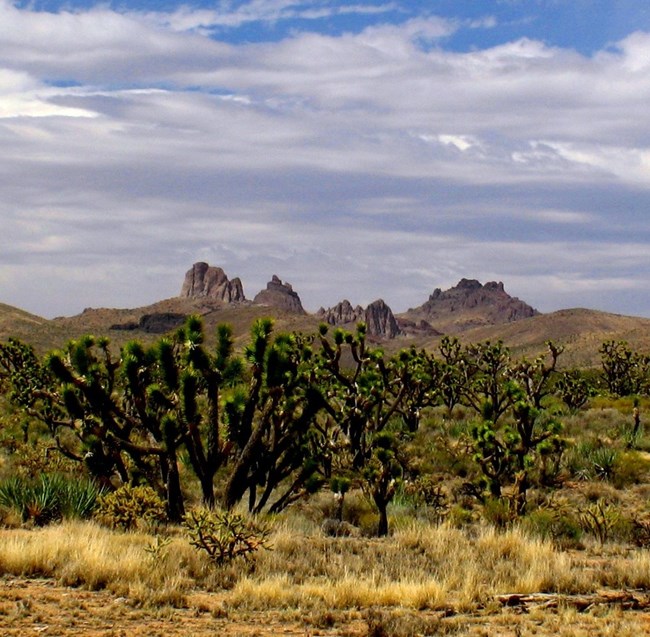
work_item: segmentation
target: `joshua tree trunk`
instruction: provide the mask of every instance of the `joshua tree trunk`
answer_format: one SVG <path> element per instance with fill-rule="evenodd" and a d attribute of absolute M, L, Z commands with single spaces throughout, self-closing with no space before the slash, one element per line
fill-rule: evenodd
<path fill-rule="evenodd" d="M 375 502 L 379 513 L 379 518 L 377 530 L 377 537 L 384 537 L 388 535 L 388 522 L 387 509 L 388 503 L 382 499 L 375 498 Z"/>
<path fill-rule="evenodd" d="M 175 450 L 168 451 L 166 459 L 167 463 L 166 489 L 168 516 L 172 522 L 180 522 L 185 514 L 183 497 L 180 482 L 177 459 Z"/>

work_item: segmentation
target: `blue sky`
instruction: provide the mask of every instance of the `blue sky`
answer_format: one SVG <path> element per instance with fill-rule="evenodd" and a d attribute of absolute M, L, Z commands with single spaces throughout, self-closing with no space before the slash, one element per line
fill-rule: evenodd
<path fill-rule="evenodd" d="M 579 306 L 650 317 L 650 108 L 650 6 L 640 0 L 346 1 L 253 0 L 234 2 L 0 2 L 0 300 L 46 316 L 76 313 L 89 306 L 135 307 L 178 294 L 184 273 L 197 260 L 207 261 L 242 279 L 249 299 L 275 274 L 291 282 L 310 311 L 344 299 L 365 305 L 381 296 L 397 312 L 422 303 L 435 287 L 451 287 L 462 277 L 504 281 L 507 290 L 544 311 Z"/>

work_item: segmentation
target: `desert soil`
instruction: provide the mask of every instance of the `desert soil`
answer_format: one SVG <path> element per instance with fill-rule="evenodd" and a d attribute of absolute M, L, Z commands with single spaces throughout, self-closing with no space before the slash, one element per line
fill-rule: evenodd
<path fill-rule="evenodd" d="M 534 607 L 503 609 L 497 604 L 474 614 L 459 614 L 381 609 L 366 611 L 301 612 L 295 609 L 259 612 L 225 608 L 225 594 L 196 593 L 188 597 L 187 608 L 136 608 L 128 600 L 104 591 L 91 591 L 60 586 L 54 580 L 11 578 L 0 579 L 0 636 L 48 635 L 64 637 L 81 635 L 92 637 L 197 637 L 218 635 L 225 637 L 266 637 L 277 636 L 300 637 L 330 636 L 349 637 L 375 637 L 436 635 L 521 637 L 525 636 L 548 637 L 552 635 L 595 637 L 609 635 L 620 637 L 639 637 L 650 634 L 650 612 L 609 605 L 596 605 L 578 612 L 569 608 Z"/>

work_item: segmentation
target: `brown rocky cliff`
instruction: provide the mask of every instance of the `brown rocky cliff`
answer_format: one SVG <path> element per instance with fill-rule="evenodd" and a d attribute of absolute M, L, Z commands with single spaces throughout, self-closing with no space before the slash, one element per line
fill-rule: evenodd
<path fill-rule="evenodd" d="M 194 298 L 205 297 L 228 303 L 241 302 L 245 301 L 242 284 L 239 278 L 229 280 L 222 268 L 210 266 L 204 262 L 198 262 L 186 273 L 180 296 L 184 298 Z"/>
<path fill-rule="evenodd" d="M 334 326 L 356 323 L 365 319 L 365 312 L 361 306 L 353 307 L 349 301 L 346 299 L 329 309 L 320 308 L 316 314 L 320 318 L 325 322 Z"/>
<path fill-rule="evenodd" d="M 326 310 L 322 308 L 317 312 L 317 316 L 330 325 L 351 327 L 362 321 L 366 324 L 368 335 L 380 338 L 394 338 L 402 333 L 390 307 L 381 299 L 370 304 L 365 310 L 360 306 L 353 307 L 349 301 L 345 300 Z"/>
<path fill-rule="evenodd" d="M 519 299 L 510 296 L 505 290 L 502 282 L 489 282 L 483 285 L 478 280 L 462 278 L 457 285 L 445 291 L 437 288 L 423 305 L 409 310 L 402 316 L 412 321 L 424 319 L 436 329 L 446 332 L 458 332 L 484 325 L 496 325 L 512 322 L 537 315 L 538 311 Z"/>
<path fill-rule="evenodd" d="M 254 297 L 253 301 L 255 304 L 264 305 L 280 309 L 295 314 L 306 314 L 301 302 L 299 295 L 295 292 L 289 283 L 283 283 L 279 277 L 273 275 L 272 279 L 267 285 L 266 289 L 261 291 Z"/>
<path fill-rule="evenodd" d="M 394 338 L 401 334 L 401 330 L 390 307 L 380 298 L 369 305 L 365 311 L 365 321 L 369 335 L 380 336 L 387 338 Z"/>

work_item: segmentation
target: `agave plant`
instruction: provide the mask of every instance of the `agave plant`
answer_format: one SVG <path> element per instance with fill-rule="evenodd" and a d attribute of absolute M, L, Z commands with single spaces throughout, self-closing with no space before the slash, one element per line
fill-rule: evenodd
<path fill-rule="evenodd" d="M 105 490 L 90 480 L 80 480 L 59 474 L 43 474 L 34 480 L 15 477 L 0 482 L 0 506 L 15 510 L 24 522 L 31 521 L 39 527 L 63 518 L 87 518 L 91 516 L 97 499 Z"/>

